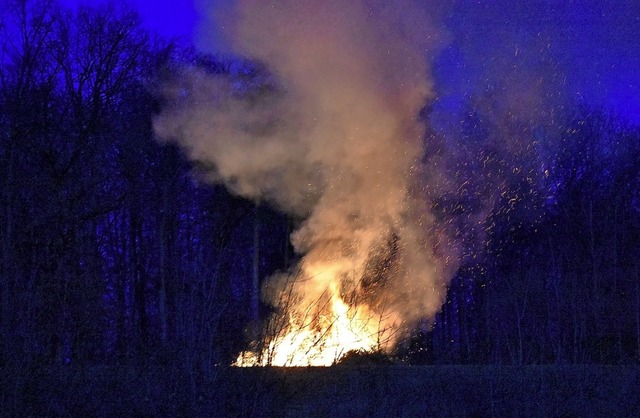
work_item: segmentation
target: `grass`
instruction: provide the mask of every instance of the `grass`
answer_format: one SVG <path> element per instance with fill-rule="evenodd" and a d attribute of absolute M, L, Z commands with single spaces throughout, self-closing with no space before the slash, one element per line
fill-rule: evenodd
<path fill-rule="evenodd" d="M 189 416 L 304 417 L 414 417 L 418 416 L 505 417 L 521 416 L 560 417 L 632 417 L 640 411 L 640 366 L 529 366 L 517 367 L 483 366 L 338 366 L 327 368 L 218 368 L 212 376 L 194 378 L 189 372 L 170 366 L 141 369 L 112 366 L 77 368 L 68 366 L 37 371 L 23 376 L 18 385 L 2 378 L 3 405 L 0 411 L 1 416 L 115 416 L 140 417 Z"/>

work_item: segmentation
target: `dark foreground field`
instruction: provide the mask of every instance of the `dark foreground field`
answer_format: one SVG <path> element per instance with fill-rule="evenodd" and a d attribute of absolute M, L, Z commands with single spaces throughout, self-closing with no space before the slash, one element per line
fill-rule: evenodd
<path fill-rule="evenodd" d="M 285 369 L 281 368 L 216 368 L 205 378 L 182 372 L 167 365 L 144 369 L 115 367 L 65 368 L 22 372 L 19 377 L 8 379 L 4 372 L 0 382 L 2 393 L 1 416 L 103 417 L 121 416 L 134 417 L 196 416 L 299 417 L 404 417 L 438 416 L 499 417 L 636 417 L 640 412 L 640 366 L 527 366 L 523 367 L 455 366 L 377 366 Z"/>

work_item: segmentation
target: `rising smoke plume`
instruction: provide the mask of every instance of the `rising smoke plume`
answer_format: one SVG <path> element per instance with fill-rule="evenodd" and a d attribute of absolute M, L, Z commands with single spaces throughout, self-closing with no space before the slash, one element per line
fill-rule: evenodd
<path fill-rule="evenodd" d="M 156 120 L 155 129 L 160 138 L 180 141 L 192 158 L 213 164 L 216 179 L 238 194 L 252 199 L 268 201 L 305 220 L 290 238 L 297 253 L 303 255 L 302 269 L 308 277 L 296 284 L 295 291 L 311 301 L 326 295 L 329 282 L 337 278 L 342 296 L 357 297 L 373 310 L 384 310 L 394 327 L 405 327 L 419 319 L 432 317 L 439 309 L 457 257 L 448 257 L 422 193 L 420 164 L 423 153 L 424 123 L 418 120 L 419 111 L 433 98 L 427 58 L 443 46 L 444 38 L 435 28 L 424 2 L 409 0 L 370 0 L 354 1 L 332 0 L 239 0 L 223 14 L 215 16 L 235 54 L 260 62 L 274 77 L 252 94 L 243 94 L 232 80 L 192 68 L 182 70 L 174 85 L 166 86 L 167 110 Z"/>
<path fill-rule="evenodd" d="M 385 317 L 398 336 L 417 320 L 432 317 L 440 309 L 448 281 L 461 261 L 476 255 L 477 249 L 466 250 L 460 243 L 481 244 L 486 232 L 484 222 L 500 195 L 515 203 L 544 188 L 549 171 L 540 158 L 549 148 L 539 138 L 561 129 L 554 111 L 561 100 L 552 95 L 562 90 L 551 79 L 560 73 L 540 61 L 545 51 L 503 38 L 481 57 L 493 63 L 474 83 L 471 105 L 482 116 L 469 139 L 458 121 L 466 117 L 441 107 L 430 114 L 451 118 L 452 130 L 437 137 L 431 132 L 426 155 L 424 122 L 418 120 L 418 113 L 434 101 L 434 88 L 429 63 L 450 39 L 434 17 L 438 12 L 422 2 L 409 0 L 313 1 L 263 1 L 239 0 L 214 17 L 233 53 L 261 64 L 269 74 L 248 87 L 238 82 L 238 77 L 211 75 L 200 69 L 186 67 L 166 89 L 167 109 L 156 121 L 156 130 L 161 138 L 179 141 L 193 158 L 214 166 L 214 179 L 244 197 L 271 202 L 283 210 L 305 220 L 291 238 L 296 251 L 303 256 L 300 279 L 294 285 L 294 294 L 311 303 L 335 291 L 348 300 L 355 300 Z M 274 276 L 265 299 L 274 304 L 291 280 Z M 523 181 L 531 191 L 509 196 L 509 185 Z M 475 60 L 465 38 L 455 38 L 467 60 Z"/>

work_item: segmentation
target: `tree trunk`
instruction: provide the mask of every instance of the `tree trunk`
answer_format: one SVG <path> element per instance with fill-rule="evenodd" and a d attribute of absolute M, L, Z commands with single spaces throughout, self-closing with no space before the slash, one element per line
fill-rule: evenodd
<path fill-rule="evenodd" d="M 136 343 L 139 355 L 146 350 L 148 342 L 148 319 L 146 309 L 146 279 L 139 255 L 139 246 L 143 239 L 141 221 L 139 212 L 139 205 L 135 204 L 130 209 L 130 224 L 129 228 L 130 236 L 129 240 L 130 268 L 133 285 L 133 299 L 136 327 Z"/>
<path fill-rule="evenodd" d="M 5 209 L 4 214 L 4 235 L 2 238 L 2 268 L 0 278 L 0 339 L 4 342 L 0 344 L 0 353 L 8 354 L 8 343 L 14 339 L 9 334 L 11 327 L 11 319 L 13 310 L 11 304 L 11 293 L 14 281 L 13 254 L 13 198 L 13 165 L 14 153 L 9 145 L 8 154 L 8 159 L 6 169 L 6 178 L 4 190 Z"/>
<path fill-rule="evenodd" d="M 260 243 L 261 239 L 260 232 L 260 213 L 259 204 L 256 204 L 254 208 L 253 242 L 253 253 L 252 276 L 251 311 L 251 318 L 254 324 L 253 331 L 253 339 L 257 340 L 258 336 L 259 310 L 260 286 Z"/>
<path fill-rule="evenodd" d="M 637 339 L 636 356 L 637 359 L 640 359 L 640 279 L 639 268 L 639 264 L 636 260 L 636 273 L 635 277 L 636 287 L 636 332 Z"/>
<path fill-rule="evenodd" d="M 169 193 L 165 190 L 163 197 L 163 205 L 161 209 L 162 215 L 158 233 L 160 239 L 159 248 L 159 254 L 160 282 L 158 306 L 158 313 L 160 321 L 160 338 L 162 346 L 166 346 L 168 338 L 168 325 L 166 299 L 167 250 L 167 240 L 169 239 L 167 235 L 167 221 L 168 213 L 167 194 Z"/>

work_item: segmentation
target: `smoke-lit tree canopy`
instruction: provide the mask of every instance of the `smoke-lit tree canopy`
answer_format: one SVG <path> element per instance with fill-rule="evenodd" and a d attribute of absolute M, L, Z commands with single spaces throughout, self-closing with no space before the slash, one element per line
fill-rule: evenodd
<path fill-rule="evenodd" d="M 552 16 L 574 16 L 579 8 L 537 4 L 507 11 L 503 21 L 492 8 L 480 9 L 476 18 L 466 7 L 413 1 L 275 1 L 239 0 L 211 10 L 198 32 L 203 39 L 215 32 L 219 52 L 201 38 L 197 47 L 149 33 L 136 13 L 119 3 L 71 8 L 47 0 L 7 0 L 0 10 L 0 370 L 18 383 L 0 387 L 0 404 L 14 405 L 16 413 L 30 401 L 26 373 L 60 365 L 173 365 L 177 374 L 188 371 L 190 396 L 221 367 L 253 354 L 252 364 L 276 364 L 276 343 L 283 340 L 309 352 L 342 341 L 327 359 L 330 365 L 352 350 L 370 350 L 410 364 L 633 364 L 640 359 L 640 134 L 636 79 L 625 93 L 621 73 L 603 74 L 607 62 L 590 63 L 588 47 Z M 622 28 L 598 27 L 584 37 L 598 50 L 621 49 L 601 55 L 613 68 L 635 51 Z M 574 92 L 591 81 L 616 87 L 578 98 Z M 354 333 L 350 346 L 336 333 L 340 325 Z M 633 11 L 629 5 L 606 12 L 619 17 Z"/>

